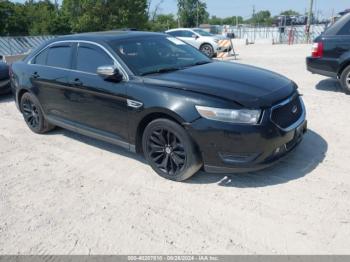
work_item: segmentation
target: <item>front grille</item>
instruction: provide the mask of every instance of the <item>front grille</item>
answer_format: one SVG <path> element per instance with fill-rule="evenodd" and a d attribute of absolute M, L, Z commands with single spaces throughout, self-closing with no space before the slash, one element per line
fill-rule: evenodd
<path fill-rule="evenodd" d="M 287 128 L 289 127 L 299 120 L 303 113 L 303 110 L 302 103 L 299 96 L 295 95 L 292 99 L 287 102 L 277 106 L 276 107 L 272 109 L 271 120 L 278 126 L 282 128 Z"/>

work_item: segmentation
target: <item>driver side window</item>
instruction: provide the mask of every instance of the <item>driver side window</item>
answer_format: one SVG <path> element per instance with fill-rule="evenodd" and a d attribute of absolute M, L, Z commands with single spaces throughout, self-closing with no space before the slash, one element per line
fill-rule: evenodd
<path fill-rule="evenodd" d="M 111 65 L 115 64 L 112 58 L 103 50 L 99 47 L 93 45 L 87 44 L 79 44 L 77 51 L 77 55 L 76 70 L 84 72 L 96 74 L 97 68 L 101 66 Z"/>

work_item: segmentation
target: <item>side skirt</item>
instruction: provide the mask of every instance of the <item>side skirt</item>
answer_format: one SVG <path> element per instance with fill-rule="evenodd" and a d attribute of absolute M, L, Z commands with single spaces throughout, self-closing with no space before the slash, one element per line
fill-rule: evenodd
<path fill-rule="evenodd" d="M 136 153 L 136 146 L 128 143 L 122 140 L 117 136 L 110 133 L 106 132 L 93 128 L 82 125 L 68 120 L 63 120 L 56 117 L 48 116 L 46 116 L 47 121 L 52 124 L 63 128 L 80 134 L 86 136 L 109 143 L 122 147 L 132 152 Z"/>

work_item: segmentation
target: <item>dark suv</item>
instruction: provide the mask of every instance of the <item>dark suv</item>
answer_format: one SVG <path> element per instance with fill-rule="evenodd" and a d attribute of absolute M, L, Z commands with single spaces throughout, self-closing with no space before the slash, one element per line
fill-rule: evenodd
<path fill-rule="evenodd" d="M 315 42 L 313 47 L 312 56 L 307 58 L 307 68 L 310 72 L 331 77 L 338 78 L 340 81 L 343 88 L 347 94 L 350 94 L 350 13 L 345 15 L 339 20 L 325 31 L 325 32 L 315 39 Z"/>
<path fill-rule="evenodd" d="M 12 65 L 11 81 L 17 104 L 28 126 L 33 132 L 42 134 L 58 126 L 119 145 L 129 150 L 143 153 L 154 170 L 163 177 L 178 181 L 187 179 L 202 167 L 209 172 L 234 172 L 249 171 L 264 168 L 287 154 L 299 144 L 306 130 L 306 112 L 296 84 L 292 81 L 278 74 L 259 68 L 234 63 L 213 61 L 196 49 L 169 35 L 143 32 L 103 32 L 69 36 L 57 38 L 40 47 L 25 59 Z"/>

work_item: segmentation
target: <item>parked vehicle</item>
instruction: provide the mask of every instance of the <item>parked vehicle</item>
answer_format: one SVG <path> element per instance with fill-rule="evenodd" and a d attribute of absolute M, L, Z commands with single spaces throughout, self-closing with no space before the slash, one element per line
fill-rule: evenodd
<path fill-rule="evenodd" d="M 0 61 L 0 95 L 10 93 L 11 89 L 10 88 L 10 84 L 9 69 L 8 65 L 5 63 Z"/>
<path fill-rule="evenodd" d="M 341 18 L 326 30 L 325 32 L 315 39 L 311 56 L 307 58 L 307 69 L 313 73 L 331 77 L 338 78 L 343 88 L 347 94 L 350 94 L 350 13 Z"/>
<path fill-rule="evenodd" d="M 186 28 L 177 28 L 179 29 L 174 29 L 166 31 L 166 33 L 179 39 L 193 46 L 198 49 L 209 57 L 211 58 L 215 56 L 219 52 L 227 51 L 231 51 L 233 48 L 224 48 L 219 46 L 218 44 L 220 40 L 229 40 L 229 38 L 222 36 L 218 35 L 214 35 L 201 29 L 197 28 L 192 29 Z"/>
<path fill-rule="evenodd" d="M 258 68 L 234 63 L 213 61 L 199 51 L 177 39 L 164 34 L 140 32 L 119 32 L 92 33 L 60 37 L 42 46 L 22 61 L 12 64 L 11 82 L 14 89 L 16 103 L 28 126 L 35 133 L 45 133 L 58 126 L 89 136 L 119 145 L 129 150 L 143 154 L 151 166 L 161 176 L 178 182 L 190 177 L 203 167 L 206 172 L 240 172 L 256 170 L 267 167 L 285 155 L 298 145 L 306 130 L 305 109 L 295 83 L 280 75 Z"/>

